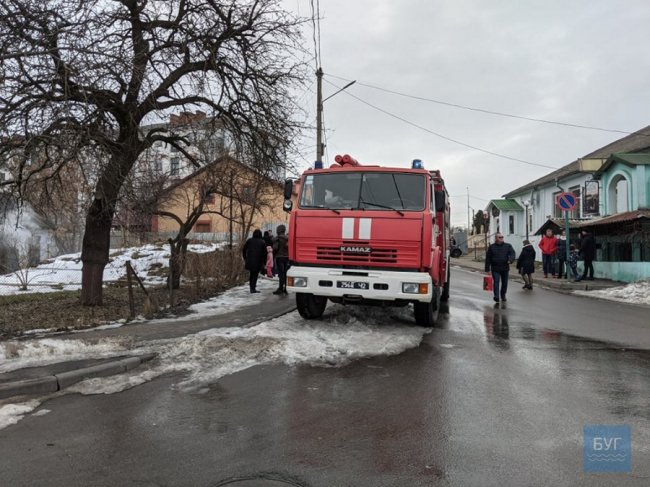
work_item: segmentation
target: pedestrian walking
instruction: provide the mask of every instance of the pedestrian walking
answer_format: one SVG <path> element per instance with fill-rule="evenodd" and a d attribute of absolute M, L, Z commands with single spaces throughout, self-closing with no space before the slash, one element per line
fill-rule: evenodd
<path fill-rule="evenodd" d="M 567 244 L 566 231 L 562 230 L 560 235 L 557 241 L 557 251 L 558 273 L 557 278 L 562 280 L 563 276 L 568 278 L 568 266 L 566 266 L 566 260 Z"/>
<path fill-rule="evenodd" d="M 256 286 L 260 270 L 262 269 L 265 264 L 267 255 L 266 248 L 262 233 L 260 229 L 256 229 L 253 233 L 252 237 L 246 241 L 242 250 L 242 254 L 245 261 L 245 269 L 249 271 L 249 281 L 250 293 L 259 293 L 260 291 L 256 290 Z"/>
<path fill-rule="evenodd" d="M 594 273 L 593 262 L 595 259 L 595 255 L 596 247 L 594 237 L 587 231 L 583 230 L 580 245 L 580 255 L 584 261 L 584 267 L 581 279 L 594 280 Z"/>
<path fill-rule="evenodd" d="M 497 304 L 501 301 L 505 302 L 507 290 L 510 265 L 515 259 L 515 252 L 513 248 L 510 244 L 504 242 L 504 236 L 500 233 L 495 234 L 495 242 L 489 246 L 486 253 L 485 268 L 486 273 L 491 272 L 493 280 L 493 288 L 494 300 Z"/>
<path fill-rule="evenodd" d="M 279 295 L 282 294 L 287 294 L 286 285 L 287 272 L 289 263 L 288 238 L 286 234 L 286 229 L 285 225 L 279 225 L 276 230 L 277 235 L 273 240 L 273 244 L 272 248 L 275 257 L 276 265 L 279 277 L 279 287 L 273 294 Z"/>
<path fill-rule="evenodd" d="M 553 229 L 548 228 L 538 245 L 542 252 L 543 273 L 546 279 L 550 273 L 555 278 L 555 270 L 554 261 L 557 250 L 557 242 L 558 240 L 553 233 Z"/>
<path fill-rule="evenodd" d="M 533 290 L 533 282 L 532 275 L 534 272 L 534 267 L 536 252 L 529 240 L 524 240 L 522 250 L 517 260 L 516 266 L 524 281 L 523 289 Z"/>

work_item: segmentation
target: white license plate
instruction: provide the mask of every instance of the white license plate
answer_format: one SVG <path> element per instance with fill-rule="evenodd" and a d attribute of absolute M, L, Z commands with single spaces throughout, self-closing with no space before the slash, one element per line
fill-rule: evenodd
<path fill-rule="evenodd" d="M 349 289 L 355 289 L 368 290 L 369 288 L 369 283 L 365 282 L 345 281 L 337 281 L 337 286 L 338 288 Z"/>

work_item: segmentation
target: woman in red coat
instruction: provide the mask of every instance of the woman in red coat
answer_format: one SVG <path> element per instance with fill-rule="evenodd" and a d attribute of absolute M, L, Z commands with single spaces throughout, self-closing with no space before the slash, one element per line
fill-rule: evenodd
<path fill-rule="evenodd" d="M 557 252 L 558 240 L 553 233 L 552 229 L 549 228 L 538 244 L 542 252 L 542 258 L 544 277 L 547 278 L 549 273 L 555 278 L 555 256 Z"/>

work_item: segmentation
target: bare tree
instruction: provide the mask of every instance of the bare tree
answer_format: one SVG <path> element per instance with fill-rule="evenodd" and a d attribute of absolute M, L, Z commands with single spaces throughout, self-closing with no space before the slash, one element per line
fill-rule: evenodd
<path fill-rule="evenodd" d="M 124 205 L 128 201 L 129 208 L 142 221 L 150 221 L 153 216 L 162 217 L 174 221 L 177 226 L 176 235 L 169 239 L 171 250 L 170 264 L 173 288 L 178 288 L 184 268 L 189 234 L 194 231 L 197 223 L 203 215 L 216 215 L 228 224 L 232 244 L 232 236 L 237 233 L 239 242 L 248 233 L 256 215 L 260 215 L 271 206 L 272 202 L 282 190 L 280 184 L 255 170 L 236 161 L 227 155 L 204 167 L 189 177 L 170 185 L 163 175 L 149 184 L 142 185 L 146 178 L 138 178 L 139 186 L 122 200 Z"/>
<path fill-rule="evenodd" d="M 209 111 L 251 153 L 259 143 L 259 133 L 272 133 L 279 149 L 289 144 L 297 127 L 289 94 L 293 83 L 302 79 L 302 66 L 294 55 L 299 49 L 299 21 L 282 10 L 279 0 L 172 0 L 165 2 L 142 0 L 51 0 L 45 3 L 32 0 L 6 0 L 0 6 L 0 135 L 4 141 L 0 151 L 21 151 L 25 154 L 12 172 L 15 177 L 11 181 L 25 195 L 31 182 L 52 177 L 58 169 L 79 159 L 71 156 L 83 153 L 92 155 L 94 192 L 86 217 L 82 251 L 83 265 L 81 303 L 88 305 L 102 304 L 102 274 L 108 259 L 111 227 L 121 187 L 140 154 L 158 140 L 171 144 L 190 159 L 194 158 L 185 151 L 187 139 L 155 128 L 143 133 L 141 129 L 147 122 L 164 119 L 173 109 L 196 107 Z M 270 165 L 279 164 L 285 152 L 278 150 L 263 162 Z"/>

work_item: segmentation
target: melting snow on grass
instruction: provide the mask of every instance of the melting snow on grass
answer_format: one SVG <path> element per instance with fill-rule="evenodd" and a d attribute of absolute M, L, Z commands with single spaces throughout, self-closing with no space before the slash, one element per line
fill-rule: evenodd
<path fill-rule="evenodd" d="M 55 292 L 62 290 L 76 290 L 81 288 L 81 275 L 82 265 L 80 253 L 59 256 L 35 267 L 4 275 L 0 275 L 0 295 L 32 293 Z M 125 262 L 130 261 L 133 268 L 146 284 L 153 285 L 159 285 L 165 283 L 165 277 L 158 275 L 149 275 L 150 270 L 157 267 L 167 267 L 170 254 L 168 248 L 157 245 L 144 245 L 146 246 L 110 250 L 109 257 L 110 261 L 105 268 L 103 276 L 104 282 L 112 282 L 123 278 L 126 274 Z M 224 247 L 225 243 L 206 243 L 188 245 L 188 251 L 196 253 L 210 252 Z M 19 290 L 21 278 L 28 283 L 28 289 L 24 291 Z"/>

